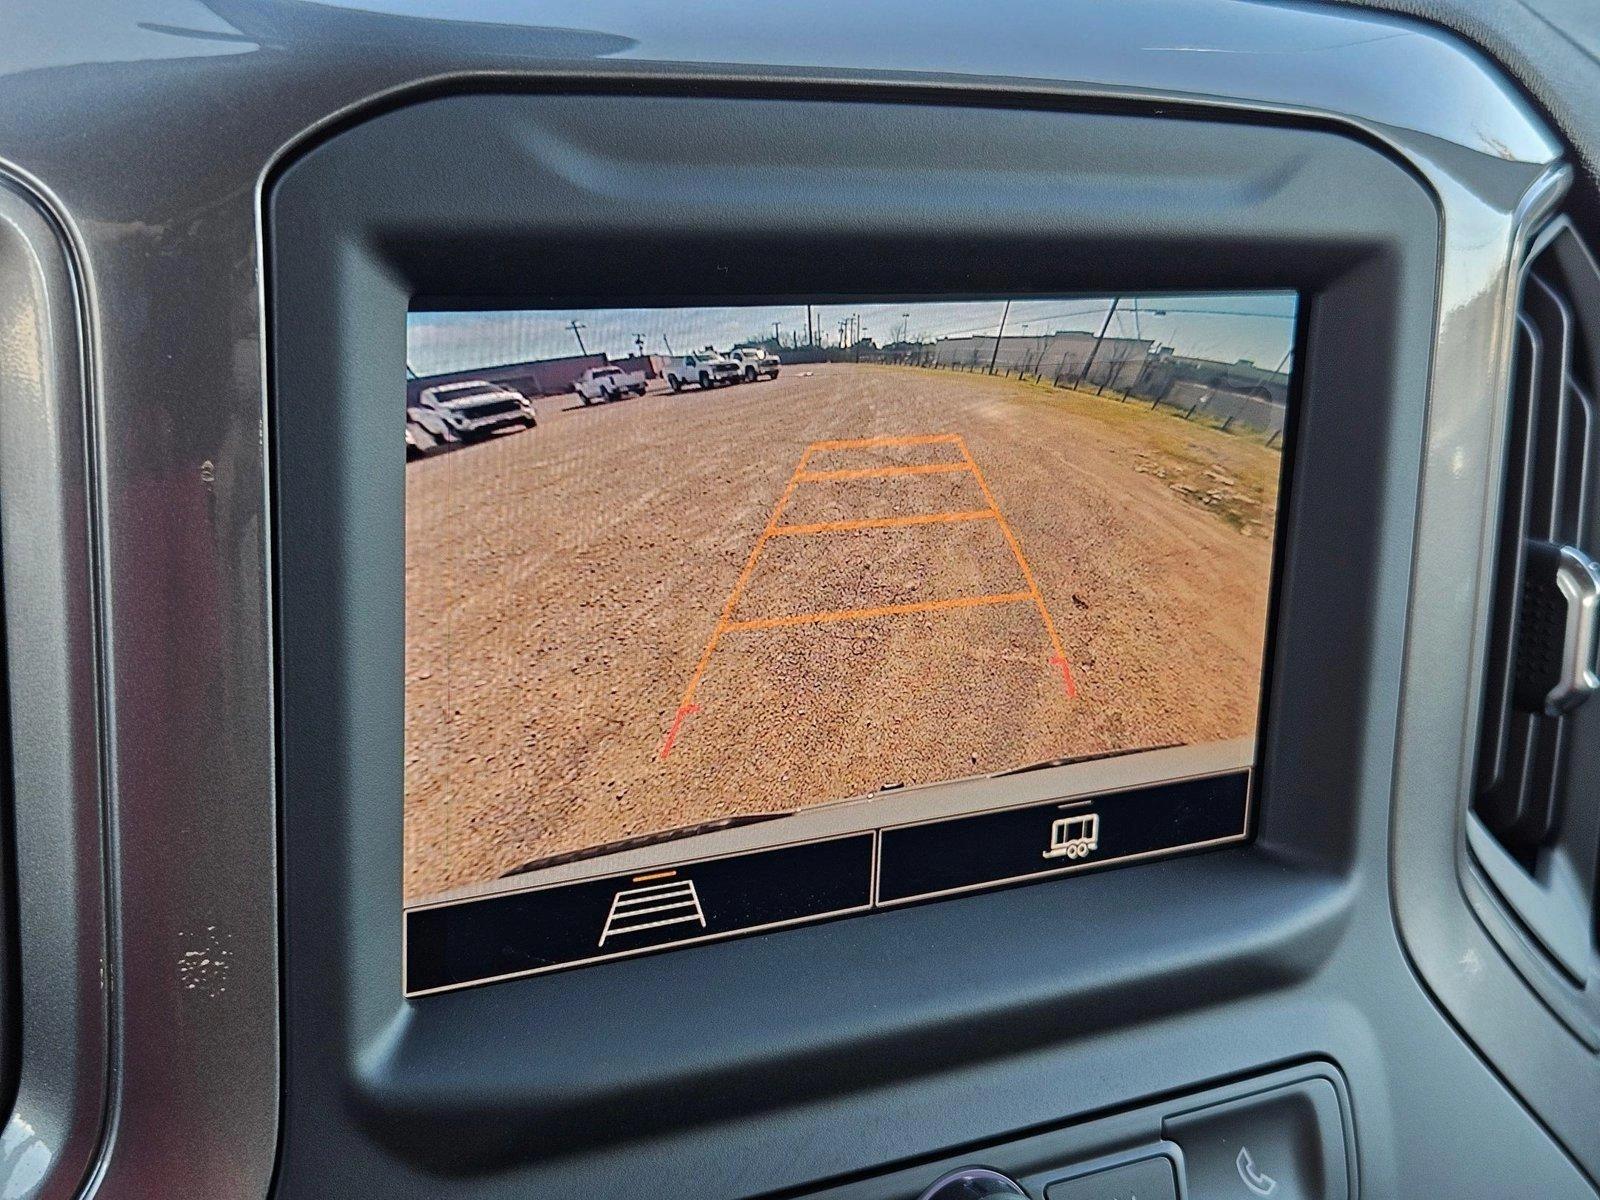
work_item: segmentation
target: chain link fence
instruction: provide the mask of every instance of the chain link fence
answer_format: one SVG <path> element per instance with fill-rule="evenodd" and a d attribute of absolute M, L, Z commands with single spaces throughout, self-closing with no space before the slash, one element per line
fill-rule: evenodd
<path fill-rule="evenodd" d="M 1090 393 L 1128 403 L 1143 403 L 1230 433 L 1260 437 L 1270 447 L 1282 443 L 1287 407 L 1262 388 L 1245 391 L 1177 376 L 1156 357 L 1090 359 L 1089 354 L 1046 355 L 1003 344 L 997 354 L 990 339 L 986 358 L 982 351 L 953 357 L 930 351 L 909 353 L 891 361 L 932 369 L 1006 377 Z"/>

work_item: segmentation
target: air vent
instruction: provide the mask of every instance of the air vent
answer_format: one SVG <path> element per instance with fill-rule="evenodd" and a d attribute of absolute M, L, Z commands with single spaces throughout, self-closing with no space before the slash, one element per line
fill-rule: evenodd
<path fill-rule="evenodd" d="M 1587 482 L 1591 463 L 1593 415 L 1588 395 L 1572 372 L 1576 322 L 1569 301 L 1538 269 L 1549 249 L 1531 263 L 1523 283 L 1506 474 L 1506 489 L 1479 778 L 1478 814 L 1514 855 L 1529 856 L 1551 836 L 1558 805 L 1565 715 L 1593 690 L 1592 626 L 1597 574 L 1587 554 Z"/>
<path fill-rule="evenodd" d="M 1600 1031 L 1600 956 L 1596 956 L 1596 876 L 1600 863 L 1600 701 L 1589 702 L 1600 685 L 1596 659 L 1600 609 L 1600 521 L 1594 482 L 1600 479 L 1600 431 L 1594 406 L 1600 345 L 1600 269 L 1570 224 L 1563 218 L 1546 227 L 1533 247 L 1521 283 L 1511 415 L 1508 424 L 1505 487 L 1475 795 L 1468 841 L 1527 943 L 1555 970 L 1540 976 L 1569 990 L 1560 1006 Z"/>

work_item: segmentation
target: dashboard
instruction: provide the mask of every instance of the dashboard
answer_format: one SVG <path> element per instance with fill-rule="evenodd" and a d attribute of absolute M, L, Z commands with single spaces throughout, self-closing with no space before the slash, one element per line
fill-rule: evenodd
<path fill-rule="evenodd" d="M 12 1107 L 0 1154 L 6 1196 L 614 1196 L 898 1200 L 1595 1195 L 1600 1172 L 1600 707 L 1596 391 L 1600 386 L 1600 294 L 1587 104 L 1564 84 L 1515 82 L 1553 27 L 1507 50 L 1504 18 L 1463 32 L 1364 8 L 1258 2 L 658 9 L 217 0 L 31 16 L 1 62 L 0 344 L 0 553 L 9 723 L 0 1071 Z"/>

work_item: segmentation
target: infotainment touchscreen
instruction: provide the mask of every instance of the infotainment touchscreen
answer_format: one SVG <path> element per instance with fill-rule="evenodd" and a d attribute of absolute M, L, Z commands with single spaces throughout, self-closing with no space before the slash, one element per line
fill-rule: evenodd
<path fill-rule="evenodd" d="M 1249 838 L 1279 515 L 1294 408 L 1295 295 L 1258 293 L 901 301 L 820 299 L 764 306 L 412 312 L 405 380 L 406 568 L 404 878 L 407 992 L 416 995 L 952 897 Z"/>

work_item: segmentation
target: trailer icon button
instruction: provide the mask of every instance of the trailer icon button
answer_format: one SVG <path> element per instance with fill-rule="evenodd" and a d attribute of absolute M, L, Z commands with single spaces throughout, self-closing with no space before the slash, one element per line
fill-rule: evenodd
<path fill-rule="evenodd" d="M 1100 819 L 1098 813 L 1088 812 L 1059 818 L 1051 824 L 1049 847 L 1043 853 L 1043 858 L 1052 859 L 1064 856 L 1069 859 L 1083 858 L 1098 848 Z"/>
<path fill-rule="evenodd" d="M 613 898 L 599 941 L 599 946 L 604 947 L 609 939 L 682 923 L 696 923 L 703 929 L 707 925 L 695 883 L 690 879 L 674 880 L 675 870 L 652 875 L 635 877 L 634 883 L 664 878 L 668 881 L 618 890 Z"/>

